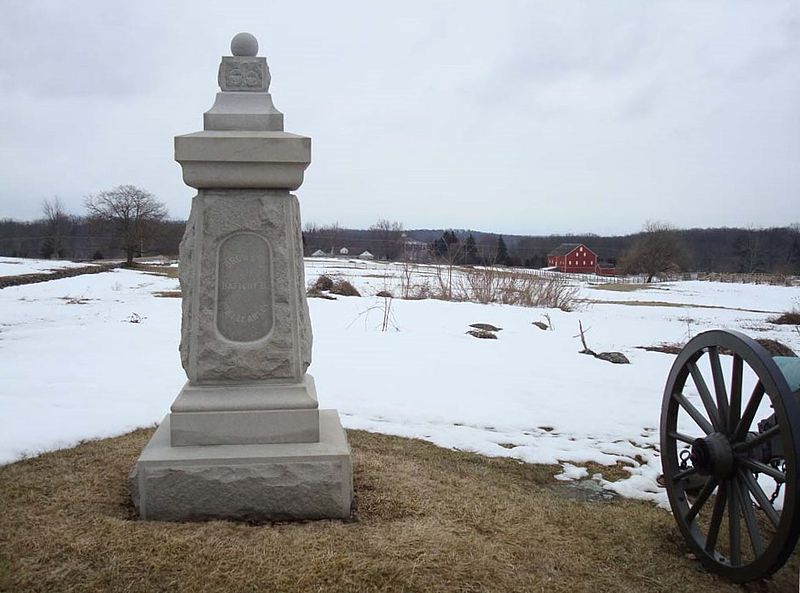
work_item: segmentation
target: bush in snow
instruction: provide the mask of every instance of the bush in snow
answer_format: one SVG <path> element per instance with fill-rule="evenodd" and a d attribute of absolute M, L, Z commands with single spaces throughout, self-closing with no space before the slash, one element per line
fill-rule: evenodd
<path fill-rule="evenodd" d="M 340 279 L 335 281 L 330 289 L 331 293 L 343 296 L 361 296 L 358 290 L 347 280 Z"/>
<path fill-rule="evenodd" d="M 453 284 L 453 300 L 460 300 L 483 303 L 500 303 L 531 307 L 556 308 L 566 311 L 573 310 L 577 303 L 578 288 L 570 284 L 568 279 L 560 276 L 545 278 L 522 271 L 503 269 L 496 267 L 477 267 L 464 270 Z"/>
<path fill-rule="evenodd" d="M 325 291 L 330 291 L 332 288 L 334 283 L 331 277 L 330 277 L 322 273 L 316 280 L 312 286 L 312 289 L 318 292 Z"/>

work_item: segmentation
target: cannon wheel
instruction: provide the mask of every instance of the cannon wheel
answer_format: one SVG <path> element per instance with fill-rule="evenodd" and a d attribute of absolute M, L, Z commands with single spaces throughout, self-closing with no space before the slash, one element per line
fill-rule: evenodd
<path fill-rule="evenodd" d="M 798 465 L 800 461 L 800 404 L 791 392 L 783 375 L 766 350 L 751 338 L 734 331 L 712 330 L 700 334 L 690 341 L 679 354 L 670 372 L 664 391 L 661 416 L 661 452 L 664 481 L 673 514 L 682 534 L 696 556 L 708 570 L 739 583 L 767 577 L 783 566 L 795 547 L 800 529 Z M 785 463 L 776 467 L 755 459 L 755 454 L 769 439 L 779 439 Z M 778 425 L 761 434 L 753 422 L 764 395 L 768 397 Z M 783 509 L 778 510 L 758 482 L 761 473 L 783 482 Z M 697 438 L 678 432 L 678 416 L 681 409 L 694 423 L 705 436 Z M 751 369 L 757 381 L 751 394 L 741 393 L 744 364 Z M 731 375 L 726 378 L 719 359 L 732 354 Z M 692 383 L 700 397 L 695 406 L 683 393 Z M 680 451 L 691 446 L 691 457 L 681 462 Z M 705 356 L 708 363 L 697 364 Z"/>

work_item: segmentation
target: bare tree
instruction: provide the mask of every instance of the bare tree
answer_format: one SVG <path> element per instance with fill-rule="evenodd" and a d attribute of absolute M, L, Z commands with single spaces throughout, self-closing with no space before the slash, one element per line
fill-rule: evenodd
<path fill-rule="evenodd" d="M 375 254 L 381 259 L 390 260 L 397 260 L 403 251 L 403 227 L 402 223 L 385 219 L 380 219 L 376 223 L 369 227 L 373 240 L 377 243 L 379 251 Z"/>
<path fill-rule="evenodd" d="M 648 283 L 652 281 L 657 275 L 676 273 L 687 268 L 689 263 L 689 257 L 679 239 L 675 228 L 666 223 L 654 221 L 647 221 L 643 227 L 643 231 L 628 251 L 624 253 L 621 259 L 620 267 L 624 273 L 644 274 Z"/>
<path fill-rule="evenodd" d="M 743 233 L 738 236 L 734 242 L 734 248 L 740 260 L 739 267 L 740 272 L 750 273 L 763 272 L 764 270 L 762 253 L 763 247 L 761 240 L 761 230 L 750 226 Z"/>
<path fill-rule="evenodd" d="M 42 209 L 43 221 L 47 228 L 48 236 L 41 248 L 41 254 L 47 257 L 64 257 L 64 235 L 66 234 L 69 221 L 69 216 L 64 209 L 63 205 L 57 196 L 52 199 L 45 199 L 42 203 Z"/>
<path fill-rule="evenodd" d="M 135 254 L 142 251 L 144 241 L 150 239 L 157 233 L 159 225 L 167 216 L 166 205 L 159 201 L 150 192 L 132 185 L 121 185 L 112 189 L 89 196 L 84 200 L 90 219 L 109 225 L 120 248 L 125 251 L 128 265 L 132 265 Z"/>

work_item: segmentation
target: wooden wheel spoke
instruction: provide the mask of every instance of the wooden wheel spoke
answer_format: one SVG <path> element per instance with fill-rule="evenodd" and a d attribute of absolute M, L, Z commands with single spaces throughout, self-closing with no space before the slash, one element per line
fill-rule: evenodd
<path fill-rule="evenodd" d="M 735 476 L 732 481 L 733 486 L 736 491 L 739 505 L 745 520 L 745 524 L 753 552 L 756 558 L 762 555 L 765 548 L 753 509 L 753 506 L 747 490 Z"/>
<path fill-rule="evenodd" d="M 693 444 L 696 438 L 676 431 L 672 431 L 668 433 L 671 439 L 672 438 L 690 445 Z"/>
<path fill-rule="evenodd" d="M 674 392 L 673 396 L 678 402 L 679 404 L 695 422 L 704 432 L 706 434 L 710 434 L 714 432 L 714 429 L 711 423 L 701 414 L 697 408 L 690 403 L 683 394 L 679 392 Z"/>
<path fill-rule="evenodd" d="M 754 388 L 746 407 L 734 431 L 733 438 L 734 442 L 742 440 L 748 431 L 751 425 L 763 397 L 765 389 L 760 379 Z"/>
<path fill-rule="evenodd" d="M 725 511 L 727 495 L 727 489 L 720 487 L 717 494 L 713 509 L 709 527 L 708 535 L 706 539 L 705 550 L 708 552 L 713 552 L 715 548 Z"/>
<path fill-rule="evenodd" d="M 747 470 L 740 469 L 740 476 L 747 489 L 751 492 L 760 508 L 765 514 L 774 527 L 777 527 L 780 521 L 780 516 L 751 472 Z"/>
<path fill-rule="evenodd" d="M 734 429 L 738 424 L 741 414 L 742 376 L 743 378 L 743 359 L 738 354 L 734 354 L 732 368 L 731 387 L 729 413 L 729 420 L 728 425 L 730 429 Z"/>
<path fill-rule="evenodd" d="M 716 398 L 717 408 L 720 420 L 720 430 L 727 431 L 729 416 L 729 407 L 725 383 L 719 355 L 719 349 L 716 345 L 709 348 L 709 357 L 711 365 L 713 382 Z"/>
<path fill-rule="evenodd" d="M 691 374 L 694 383 L 696 387 L 713 426 L 713 431 L 721 431 L 723 428 L 719 412 L 716 406 L 703 376 L 696 364 L 688 361 L 687 366 Z"/>
<path fill-rule="evenodd" d="M 774 468 L 756 460 L 746 458 L 741 460 L 742 465 L 750 469 L 756 473 L 763 473 L 782 483 L 786 481 L 786 474 Z"/>
<path fill-rule="evenodd" d="M 727 484 L 729 504 L 728 505 L 729 535 L 730 554 L 731 564 L 735 566 L 741 564 L 741 535 L 738 499 L 733 481 L 729 481 Z"/>
<path fill-rule="evenodd" d="M 740 453 L 743 452 L 748 451 L 758 446 L 780 434 L 780 425 L 775 425 L 767 430 L 758 434 L 757 436 L 744 442 L 736 443 L 733 447 L 734 452 Z"/>
<path fill-rule="evenodd" d="M 687 514 L 685 519 L 687 523 L 691 523 L 705 504 L 716 487 L 718 483 L 715 478 L 710 478 L 700 492 L 697 498 Z"/>

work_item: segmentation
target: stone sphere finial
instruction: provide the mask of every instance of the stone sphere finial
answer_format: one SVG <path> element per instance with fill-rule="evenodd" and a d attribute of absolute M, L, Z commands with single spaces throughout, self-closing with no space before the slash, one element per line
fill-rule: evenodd
<path fill-rule="evenodd" d="M 245 32 L 241 32 L 234 36 L 231 42 L 231 51 L 234 56 L 242 56 L 253 57 L 257 55 L 258 51 L 258 41 L 252 34 Z"/>

